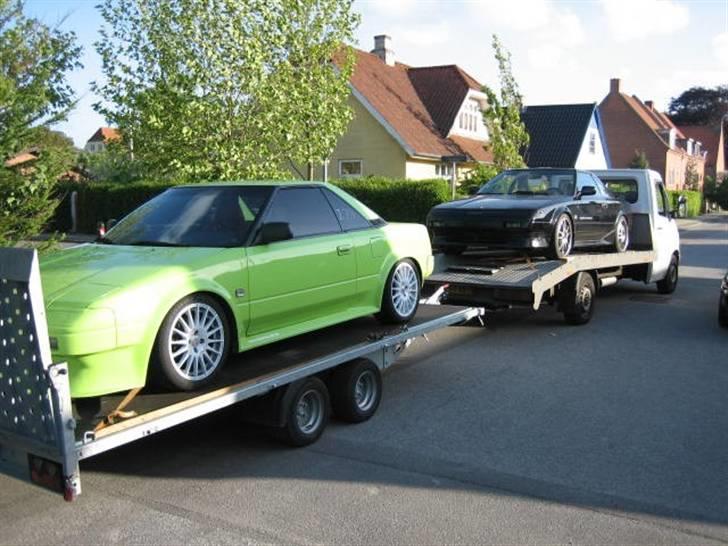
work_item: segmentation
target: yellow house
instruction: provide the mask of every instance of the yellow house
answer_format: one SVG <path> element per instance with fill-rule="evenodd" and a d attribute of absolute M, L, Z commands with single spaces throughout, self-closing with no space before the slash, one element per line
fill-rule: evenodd
<path fill-rule="evenodd" d="M 481 113 L 486 105 L 486 96 L 481 90 L 483 86 L 456 65 L 425 67 L 411 67 L 395 61 L 388 36 L 375 36 L 375 49 L 370 53 L 355 49 L 356 63 L 350 84 L 352 92 L 349 100 L 354 116 L 345 134 L 341 137 L 326 166 L 317 168 L 314 176 L 324 178 L 357 178 L 371 175 L 413 179 L 451 178 L 453 166 L 459 179 L 477 163 L 492 163 L 492 155 L 485 150 L 488 134 Z"/>

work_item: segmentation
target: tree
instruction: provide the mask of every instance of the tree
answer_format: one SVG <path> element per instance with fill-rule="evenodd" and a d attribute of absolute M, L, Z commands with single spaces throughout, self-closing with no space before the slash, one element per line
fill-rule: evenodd
<path fill-rule="evenodd" d="M 353 68 L 353 54 L 341 45 L 351 41 L 359 19 L 351 10 L 351 0 L 104 0 L 100 10 L 106 24 L 95 47 L 102 58 L 105 79 L 93 86 L 103 100 L 95 108 L 120 129 L 123 142 L 133 144 L 134 154 L 153 175 L 201 180 L 287 177 L 290 163 L 321 163 L 330 153 L 352 117 L 347 101 L 350 92 L 348 84 Z M 336 66 L 331 61 L 337 54 L 340 59 Z"/>
<path fill-rule="evenodd" d="M 714 88 L 692 87 L 682 93 L 677 97 L 672 98 L 669 104 L 668 112 L 673 122 L 679 125 L 714 125 L 720 123 L 728 112 L 728 85 L 722 85 Z"/>
<path fill-rule="evenodd" d="M 685 176 L 684 183 L 684 190 L 695 191 L 699 190 L 700 177 L 698 172 L 696 163 L 693 159 L 689 159 L 686 166 Z"/>
<path fill-rule="evenodd" d="M 51 217 L 57 204 L 55 189 L 57 178 L 68 166 L 66 149 L 60 144 L 60 137 L 44 127 L 64 118 L 73 105 L 73 92 L 66 79 L 67 72 L 81 65 L 78 61 L 81 49 L 75 44 L 75 34 L 49 28 L 37 20 L 25 16 L 21 1 L 0 0 L 0 160 L 4 161 L 31 147 L 39 147 L 39 158 L 26 168 L 9 169 L 0 164 L 0 246 L 10 246 L 39 232 Z"/>
<path fill-rule="evenodd" d="M 643 150 L 636 149 L 633 157 L 630 163 L 630 168 L 639 169 L 649 169 L 650 166 L 648 158 Z"/>
<path fill-rule="evenodd" d="M 511 55 L 502 45 L 497 36 L 493 35 L 492 47 L 499 68 L 500 86 L 500 91 L 499 95 L 487 86 L 483 88 L 488 100 L 488 106 L 484 113 L 484 120 L 489 132 L 489 142 L 486 147 L 493 153 L 495 167 L 499 170 L 526 166 L 522 155 L 529 143 L 529 136 L 520 116 L 522 105 L 522 98 L 516 81 L 512 74 L 511 65 Z"/>

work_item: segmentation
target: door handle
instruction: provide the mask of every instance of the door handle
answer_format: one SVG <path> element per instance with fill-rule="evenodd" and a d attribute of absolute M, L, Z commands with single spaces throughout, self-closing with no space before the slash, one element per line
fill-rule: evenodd
<path fill-rule="evenodd" d="M 342 255 L 346 255 L 350 253 L 352 249 L 352 245 L 350 244 L 344 244 L 337 246 L 337 254 L 341 256 Z"/>

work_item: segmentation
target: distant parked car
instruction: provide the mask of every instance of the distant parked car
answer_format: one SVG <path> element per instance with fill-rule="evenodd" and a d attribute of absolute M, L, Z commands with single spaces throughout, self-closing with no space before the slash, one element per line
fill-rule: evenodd
<path fill-rule="evenodd" d="M 94 397 L 144 386 L 148 375 L 174 390 L 195 390 L 209 383 L 222 367 L 228 355 L 377 312 L 386 322 L 405 323 L 416 313 L 422 281 L 432 272 L 433 262 L 428 235 L 423 225 L 387 223 L 364 205 L 336 187 L 319 183 L 268 183 L 252 182 L 182 186 L 170 189 L 129 214 L 97 242 L 47 255 L 41 262 L 41 274 L 54 360 L 69 362 L 71 394 L 74 398 Z"/>
<path fill-rule="evenodd" d="M 427 223 L 434 249 L 449 254 L 458 254 L 472 248 L 521 250 L 554 258 L 565 258 L 576 248 L 610 246 L 620 253 L 628 249 L 630 231 L 626 205 L 611 194 L 597 177 L 588 172 L 571 169 L 554 169 L 543 168 L 506 170 L 482 186 L 472 197 L 436 206 L 429 213 Z"/>
<path fill-rule="evenodd" d="M 721 284 L 719 300 L 719 308 L 718 317 L 719 323 L 723 328 L 728 328 L 728 274 L 727 272 L 722 280 Z"/>

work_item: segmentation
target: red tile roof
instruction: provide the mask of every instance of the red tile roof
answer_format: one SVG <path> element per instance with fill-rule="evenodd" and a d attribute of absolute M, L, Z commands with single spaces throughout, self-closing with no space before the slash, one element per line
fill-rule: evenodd
<path fill-rule="evenodd" d="M 451 65 L 446 66 L 413 68 L 400 63 L 390 66 L 381 61 L 376 55 L 354 49 L 356 64 L 351 80 L 352 87 L 369 104 L 396 135 L 412 155 L 436 157 L 447 155 L 458 155 L 465 154 L 476 160 L 487 161 L 480 157 L 487 157 L 485 150 L 476 150 L 478 140 L 446 138 L 469 89 L 482 89 L 480 84 L 457 66 Z"/>
<path fill-rule="evenodd" d="M 27 163 L 38 159 L 38 155 L 34 153 L 30 152 L 22 152 L 8 159 L 4 163 L 5 167 L 13 167 Z"/>
<path fill-rule="evenodd" d="M 105 143 L 113 140 L 117 140 L 121 138 L 119 131 L 115 128 L 109 127 L 102 127 L 98 129 L 88 141 L 89 142 L 103 142 Z"/>

